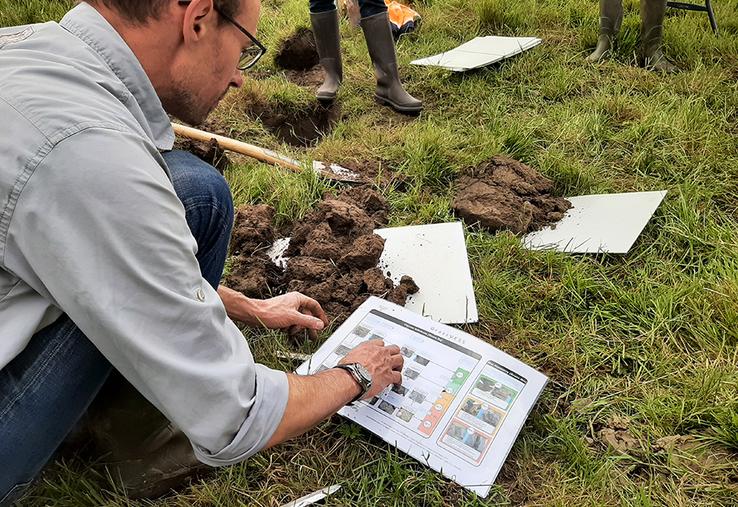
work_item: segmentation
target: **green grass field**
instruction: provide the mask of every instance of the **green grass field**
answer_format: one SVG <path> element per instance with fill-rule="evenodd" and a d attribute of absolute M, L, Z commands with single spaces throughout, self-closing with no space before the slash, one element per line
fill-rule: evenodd
<path fill-rule="evenodd" d="M 478 505 L 737 505 L 738 488 L 738 0 L 714 0 L 720 36 L 714 37 L 705 14 L 668 10 L 665 25 L 665 52 L 683 71 L 673 75 L 655 75 L 634 66 L 639 28 L 638 2 L 627 0 L 621 40 L 612 60 L 594 66 L 583 63 L 597 38 L 598 8 L 594 0 L 414 0 L 423 18 L 422 27 L 397 45 L 403 77 L 409 91 L 425 101 L 425 112 L 418 119 L 405 119 L 373 103 L 373 76 L 361 31 L 342 24 L 346 75 L 340 98 L 343 116 L 334 131 L 316 147 L 303 151 L 285 145 L 243 114 L 244 99 L 255 94 L 299 109 L 312 100 L 312 91 L 287 82 L 271 60 L 280 40 L 308 22 L 307 0 L 265 0 L 260 32 L 271 51 L 256 68 L 258 78 L 230 96 L 214 114 L 219 124 L 243 139 L 300 157 L 381 164 L 383 171 L 401 174 L 410 184 L 380 188 L 393 204 L 392 225 L 452 221 L 450 182 L 458 171 L 502 152 L 530 164 L 554 180 L 561 195 L 663 189 L 670 192 L 628 256 L 535 253 L 524 250 L 515 235 L 466 231 L 481 321 L 467 330 L 550 375 L 551 381 L 531 415 L 487 500 L 476 497 L 338 416 L 300 438 L 217 473 L 186 490 L 150 505 L 276 506 L 334 482 L 344 489 L 326 504 L 359 506 Z M 236 158 L 228 174 L 237 203 L 260 202 L 275 205 L 283 222 L 304 214 L 328 187 L 322 181 Z M 23 505 L 149 505 L 130 501 L 88 462 L 67 457 L 50 465 Z M 409 60 L 448 49 L 476 35 L 539 35 L 543 45 L 493 68 L 463 75 L 408 65 Z M 0 26 L 59 19 L 71 2 L 48 0 L 0 1 Z M 295 368 L 275 355 L 278 350 L 314 351 L 319 343 L 295 344 L 276 332 L 246 334 L 257 359 L 274 367 Z M 622 451 L 606 443 L 614 429 L 626 439 Z"/>

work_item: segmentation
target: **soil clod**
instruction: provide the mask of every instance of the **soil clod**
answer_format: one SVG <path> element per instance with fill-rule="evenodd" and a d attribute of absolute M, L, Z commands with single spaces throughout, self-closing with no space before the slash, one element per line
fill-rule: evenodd
<path fill-rule="evenodd" d="M 521 234 L 535 230 L 558 221 L 571 206 L 570 202 L 563 198 L 551 195 L 553 183 L 534 169 L 516 160 L 501 156 L 496 156 L 490 161 L 468 170 L 457 179 L 456 185 L 457 189 L 453 204 L 454 212 L 469 224 L 477 224 L 491 231 L 508 230 Z"/>
<path fill-rule="evenodd" d="M 174 145 L 173 149 L 188 151 L 207 163 L 213 166 L 222 174 L 228 168 L 230 161 L 225 152 L 214 139 L 207 143 L 183 138 L 177 138 Z"/>
<path fill-rule="evenodd" d="M 253 297 L 265 297 L 287 291 L 299 291 L 319 301 L 331 319 L 341 322 L 371 295 L 382 297 L 398 304 L 404 304 L 408 295 L 419 291 L 411 277 L 404 276 L 396 287 L 377 265 L 384 247 L 384 239 L 373 233 L 374 228 L 387 224 L 388 204 L 384 198 L 368 186 L 351 188 L 335 196 L 325 196 L 313 212 L 292 227 L 290 244 L 284 255 L 289 258 L 283 274 L 266 255 L 266 248 L 275 240 L 272 226 L 273 210 L 266 206 L 250 206 L 238 209 L 231 248 L 236 254 L 226 284 Z"/>

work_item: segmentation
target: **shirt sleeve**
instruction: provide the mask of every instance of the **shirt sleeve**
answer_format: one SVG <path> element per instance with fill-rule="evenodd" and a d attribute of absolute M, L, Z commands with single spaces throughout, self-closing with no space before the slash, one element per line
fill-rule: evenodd
<path fill-rule="evenodd" d="M 9 259 L 16 259 L 12 269 L 59 307 L 130 382 L 188 436 L 200 461 L 215 466 L 239 462 L 263 448 L 279 425 L 287 403 L 288 387 L 286 374 L 255 363 L 245 339 L 227 315 L 217 292 L 203 279 L 195 256 L 197 245 L 187 225 L 184 209 L 163 169 L 160 155 L 134 134 L 96 127 L 78 133 L 58 143 L 35 169 L 20 196 L 10 226 L 8 238 Z"/>

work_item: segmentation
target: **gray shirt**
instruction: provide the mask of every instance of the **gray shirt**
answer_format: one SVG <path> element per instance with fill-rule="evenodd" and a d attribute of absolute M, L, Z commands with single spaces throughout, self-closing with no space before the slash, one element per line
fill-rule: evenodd
<path fill-rule="evenodd" d="M 81 2 L 59 22 L 0 29 L 0 370 L 25 348 L 33 334 L 66 313 L 103 354 L 142 394 L 186 433 L 200 461 L 216 466 L 241 461 L 264 447 L 282 419 L 288 395 L 287 375 L 255 363 L 241 332 L 227 316 L 219 296 L 202 277 L 195 257 L 197 246 L 187 226 L 184 209 L 171 184 L 168 171 L 159 151 L 171 149 L 175 135 L 152 85 L 136 57 L 113 27 L 93 7 Z"/>

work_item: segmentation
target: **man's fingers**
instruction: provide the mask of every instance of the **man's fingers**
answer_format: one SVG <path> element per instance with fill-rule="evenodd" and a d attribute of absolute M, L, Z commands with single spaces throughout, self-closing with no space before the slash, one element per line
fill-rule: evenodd
<path fill-rule="evenodd" d="M 400 385 L 402 382 L 402 377 L 401 373 L 397 371 L 393 371 L 391 376 L 392 382 L 393 384 Z"/>
<path fill-rule="evenodd" d="M 327 316 L 319 303 L 315 300 L 307 296 L 300 294 L 300 310 L 305 310 L 322 321 L 324 324 L 326 327 L 329 323 Z"/>
<path fill-rule="evenodd" d="M 388 345 L 385 347 L 388 352 L 393 355 L 397 355 L 401 353 L 401 348 L 397 345 Z"/>
<path fill-rule="evenodd" d="M 324 322 L 320 319 L 316 317 L 310 315 L 304 314 L 296 310 L 291 313 L 291 320 L 290 324 L 293 326 L 299 326 L 310 330 L 321 331 L 325 326 Z"/>
<path fill-rule="evenodd" d="M 404 357 L 401 355 L 392 355 L 390 358 L 392 369 L 395 370 L 402 369 L 402 367 L 404 363 Z"/>
<path fill-rule="evenodd" d="M 384 344 L 385 344 L 383 339 L 373 339 L 371 340 L 367 340 L 365 343 L 369 344 L 373 346 L 382 346 L 383 348 Z"/>

